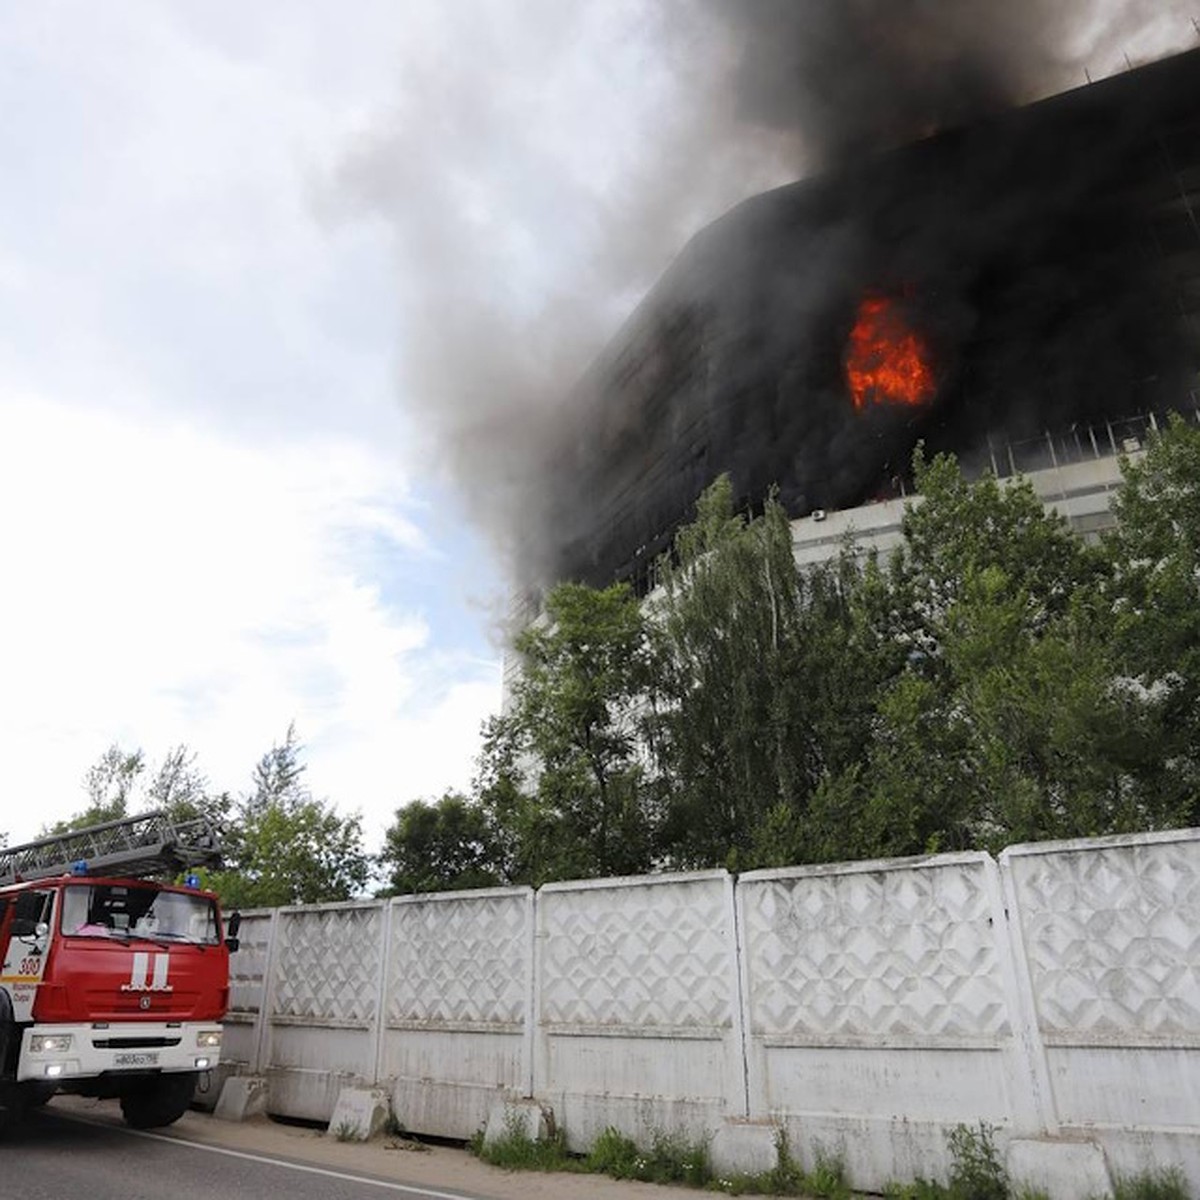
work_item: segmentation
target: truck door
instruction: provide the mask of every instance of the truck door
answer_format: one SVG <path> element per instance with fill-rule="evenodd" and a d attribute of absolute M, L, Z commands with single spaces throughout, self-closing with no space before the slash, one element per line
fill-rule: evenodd
<path fill-rule="evenodd" d="M 0 932 L 0 948 L 3 952 L 3 964 L 0 968 L 0 984 L 9 997 L 13 1020 L 19 1023 L 31 1020 L 33 1003 L 44 969 L 50 935 L 54 893 L 53 889 L 33 889 L 9 897 Z"/>

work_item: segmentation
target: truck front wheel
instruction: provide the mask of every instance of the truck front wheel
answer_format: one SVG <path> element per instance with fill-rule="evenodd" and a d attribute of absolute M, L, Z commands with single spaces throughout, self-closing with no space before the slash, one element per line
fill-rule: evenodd
<path fill-rule="evenodd" d="M 136 1129 L 158 1128 L 172 1124 L 187 1111 L 193 1096 L 198 1076 L 197 1071 L 166 1074 L 132 1082 L 120 1097 L 122 1113 L 127 1124 Z"/>

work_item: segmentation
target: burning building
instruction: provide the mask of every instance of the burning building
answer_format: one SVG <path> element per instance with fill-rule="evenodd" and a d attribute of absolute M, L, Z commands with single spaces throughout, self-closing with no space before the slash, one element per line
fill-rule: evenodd
<path fill-rule="evenodd" d="M 879 155 L 747 200 L 692 240 L 576 388 L 545 468 L 547 504 L 530 533 L 554 549 L 540 574 L 601 585 L 618 578 L 644 583 L 650 566 L 692 514 L 697 495 L 720 473 L 729 473 L 742 504 L 754 508 L 773 486 L 793 517 L 892 496 L 902 487 L 916 441 L 956 453 L 968 468 L 987 465 L 991 445 L 1135 413 L 1161 411 L 1186 404 L 1200 368 L 1200 51 L 1193 51 Z"/>

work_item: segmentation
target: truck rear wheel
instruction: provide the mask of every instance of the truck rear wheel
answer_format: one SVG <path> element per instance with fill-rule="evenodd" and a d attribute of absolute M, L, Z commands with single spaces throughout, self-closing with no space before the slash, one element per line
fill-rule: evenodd
<path fill-rule="evenodd" d="M 198 1076 L 197 1071 L 166 1074 L 134 1082 L 121 1094 L 120 1101 L 123 1116 L 127 1124 L 136 1129 L 158 1128 L 172 1124 L 187 1111 L 193 1096 Z"/>

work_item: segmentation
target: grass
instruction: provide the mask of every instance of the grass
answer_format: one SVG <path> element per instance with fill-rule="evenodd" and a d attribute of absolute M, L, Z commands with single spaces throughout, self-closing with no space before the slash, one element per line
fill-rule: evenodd
<path fill-rule="evenodd" d="M 812 1172 L 805 1172 L 792 1155 L 786 1132 L 780 1128 L 775 1137 L 776 1164 L 771 1170 L 758 1174 L 723 1177 L 713 1181 L 712 1188 L 730 1195 L 761 1194 L 780 1196 L 794 1196 L 815 1197 L 821 1200 L 847 1200 L 851 1193 L 842 1158 L 818 1148 L 814 1156 L 814 1166 Z"/>
<path fill-rule="evenodd" d="M 692 1140 L 682 1133 L 656 1132 L 645 1147 L 611 1126 L 602 1131 L 586 1156 L 571 1155 L 561 1128 L 545 1139 L 531 1139 L 519 1112 L 508 1114 L 503 1135 L 486 1145 L 482 1129 L 472 1140 L 469 1147 L 483 1161 L 510 1170 L 585 1172 L 606 1175 L 615 1179 L 690 1186 L 737 1196 L 752 1194 L 814 1198 L 818 1200 L 850 1200 L 851 1192 L 842 1157 L 817 1148 L 809 1172 L 792 1155 L 785 1130 L 776 1134 L 776 1166 L 759 1174 L 718 1177 L 712 1172 L 707 1139 Z M 948 1183 L 919 1179 L 907 1184 L 889 1184 L 883 1191 L 888 1200 L 1053 1200 L 1036 1189 L 1012 1186 L 995 1143 L 995 1128 L 982 1122 L 976 1126 L 958 1125 L 946 1135 L 952 1160 Z M 1115 1179 L 1112 1200 L 1191 1200 L 1185 1179 L 1178 1167 L 1157 1169 Z"/>
<path fill-rule="evenodd" d="M 953 1200 L 1008 1200 L 1010 1192 L 1009 1180 L 995 1143 L 995 1128 L 981 1121 L 977 1127 L 958 1125 L 947 1135 L 952 1160 L 949 1187 Z"/>
<path fill-rule="evenodd" d="M 580 1170 L 579 1160 L 568 1153 L 562 1131 L 557 1129 L 550 1137 L 535 1140 L 528 1135 L 520 1111 L 512 1110 L 505 1115 L 505 1132 L 489 1143 L 485 1141 L 483 1130 L 478 1131 L 469 1143 L 469 1149 L 483 1161 L 508 1170 L 529 1170 L 547 1172 Z"/>
<path fill-rule="evenodd" d="M 335 1139 L 340 1142 L 346 1142 L 359 1139 L 360 1135 L 360 1127 L 358 1123 L 350 1120 L 344 1120 L 339 1123 L 334 1132 Z"/>
<path fill-rule="evenodd" d="M 1113 1200 L 1189 1200 L 1189 1191 L 1184 1175 L 1178 1167 L 1153 1169 L 1129 1176 L 1117 1176 L 1114 1181 Z"/>
<path fill-rule="evenodd" d="M 696 1187 L 706 1186 L 712 1178 L 706 1141 L 689 1141 L 684 1134 L 654 1133 L 649 1148 L 641 1148 L 631 1139 L 610 1127 L 603 1131 L 584 1160 L 584 1170 L 604 1174 L 619 1180 L 630 1179 L 663 1184 L 684 1184 Z"/>
<path fill-rule="evenodd" d="M 605 1174 L 616 1179 L 704 1187 L 712 1178 L 706 1141 L 691 1142 L 682 1134 L 655 1133 L 648 1148 L 644 1149 L 612 1127 L 604 1130 L 586 1156 L 576 1156 L 567 1151 L 564 1133 L 557 1129 L 550 1137 L 536 1140 L 529 1137 L 519 1113 L 507 1116 L 503 1135 L 487 1143 L 481 1130 L 471 1139 L 470 1148 L 482 1161 L 510 1170 L 563 1171 Z"/>
<path fill-rule="evenodd" d="M 946 1135 L 952 1161 L 948 1184 L 921 1178 L 907 1184 L 890 1184 L 884 1189 L 887 1200 L 1049 1200 L 1028 1188 L 1014 1196 L 994 1138 L 995 1128 L 981 1121 L 978 1126 L 958 1125 Z"/>
<path fill-rule="evenodd" d="M 1029 1187 L 1014 1188 L 1002 1163 L 994 1141 L 995 1128 L 981 1122 L 977 1127 L 959 1125 L 947 1135 L 952 1161 L 948 1184 L 921 1179 L 905 1185 L 891 1185 L 884 1191 L 889 1200 L 1053 1200 L 1045 1192 Z M 1178 1167 L 1152 1169 L 1134 1175 L 1114 1177 L 1112 1200 L 1191 1200 L 1185 1177 Z"/>

